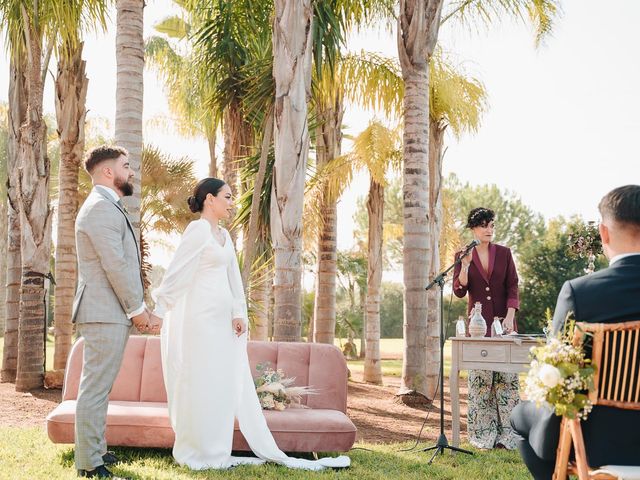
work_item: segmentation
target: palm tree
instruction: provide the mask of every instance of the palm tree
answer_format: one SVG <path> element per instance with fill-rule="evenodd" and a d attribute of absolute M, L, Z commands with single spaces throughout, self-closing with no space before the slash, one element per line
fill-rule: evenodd
<path fill-rule="evenodd" d="M 0 103 L 0 224 L 4 232 L 8 221 L 7 183 L 8 140 L 9 142 L 8 125 L 8 107 L 6 103 Z M 0 299 L 6 299 L 7 256 L 7 236 L 3 233 L 0 237 Z M 0 336 L 4 336 L 6 320 L 6 309 L 0 307 Z"/>
<path fill-rule="evenodd" d="M 54 314 L 55 328 L 55 338 L 54 369 L 64 369 L 72 341 L 73 326 L 71 320 L 77 275 L 74 226 L 78 208 L 78 181 L 79 169 L 84 148 L 86 101 L 88 82 L 85 72 L 85 62 L 82 58 L 83 44 L 79 37 L 80 31 L 92 27 L 94 23 L 105 27 L 106 3 L 100 0 L 90 2 L 82 0 L 64 3 L 65 12 L 71 31 L 60 39 L 57 49 L 58 63 L 55 84 L 55 96 L 56 116 L 60 146 L 59 194 L 55 270 L 56 285 Z"/>
<path fill-rule="evenodd" d="M 369 108 L 381 109 L 388 116 L 394 116 L 399 110 L 399 103 L 402 93 L 402 85 L 397 66 L 392 60 L 370 53 L 362 52 L 358 54 L 346 54 L 335 59 L 332 66 L 326 64 L 321 77 L 316 79 L 314 93 L 318 124 L 316 136 L 316 167 L 318 172 L 340 155 L 342 135 L 342 119 L 345 99 Z M 316 292 L 314 307 L 314 341 L 333 344 L 336 318 L 335 304 L 336 300 L 337 223 L 336 206 L 337 197 L 333 195 L 328 185 L 317 185 L 322 191 L 316 207 L 320 225 L 314 226 L 314 233 L 317 237 L 317 269 Z"/>
<path fill-rule="evenodd" d="M 20 127 L 26 120 L 27 103 L 26 94 L 26 79 L 24 74 L 26 67 L 23 56 L 21 61 L 17 62 L 11 57 L 10 64 L 7 156 L 7 182 L 8 204 L 7 239 L 7 272 L 6 283 L 4 344 L 1 377 L 1 382 L 15 382 L 17 369 L 21 264 L 20 223 L 18 205 L 17 175 L 19 162 L 18 154 L 21 132 Z"/>
<path fill-rule="evenodd" d="M 398 51 L 405 88 L 404 103 L 403 164 L 404 232 L 403 268 L 404 286 L 404 344 L 403 365 L 400 392 L 402 396 L 423 396 L 427 393 L 426 378 L 426 359 L 425 351 L 439 348 L 437 344 L 427 345 L 427 295 L 424 289 L 428 282 L 429 262 L 431 251 L 428 216 L 429 210 L 428 171 L 429 85 L 428 64 L 436 44 L 443 0 L 400 0 L 397 34 Z"/>
<path fill-rule="evenodd" d="M 16 62 L 25 53 L 26 117 L 21 127 L 18 149 L 17 198 L 17 208 L 19 212 L 21 259 L 20 300 L 18 330 L 18 350 L 16 370 L 16 390 L 25 391 L 42 384 L 44 354 L 44 318 L 45 278 L 49 275 L 50 233 L 52 215 L 49 206 L 49 161 L 46 154 L 45 143 L 46 127 L 43 120 L 42 111 L 44 75 L 49 56 L 46 49 L 43 53 L 43 39 L 52 37 L 56 29 L 53 4 L 48 2 L 26 2 L 8 1 L 0 4 L 0 18 L 5 26 L 12 57 Z"/>
<path fill-rule="evenodd" d="M 381 372 L 379 342 L 380 336 L 380 293 L 382 270 L 383 223 L 385 174 L 389 168 L 399 170 L 401 157 L 399 133 L 397 129 L 391 130 L 378 121 L 372 121 L 368 127 L 355 138 L 352 152 L 329 162 L 312 182 L 312 188 L 319 184 L 324 186 L 329 193 L 329 200 L 336 198 L 350 183 L 356 171 L 367 170 L 371 178 L 367 204 L 369 216 L 368 238 L 366 255 L 368 264 L 367 271 L 367 290 L 365 304 L 365 381 L 373 383 L 381 383 Z M 316 191 L 313 195 L 323 198 Z M 309 201 L 318 203 L 317 198 Z"/>
<path fill-rule="evenodd" d="M 145 43 L 145 53 L 147 62 L 155 68 L 165 83 L 165 90 L 173 116 L 173 123 L 182 135 L 190 136 L 203 135 L 207 139 L 210 159 L 208 175 L 214 178 L 217 174 L 217 164 L 215 147 L 217 130 L 221 121 L 208 104 L 213 92 L 211 77 L 199 71 L 200 65 L 195 58 L 193 39 L 189 36 L 193 29 L 192 24 L 184 18 L 176 15 L 167 17 L 155 25 L 154 29 L 168 37 L 155 36 L 148 38 Z M 189 51 L 181 56 L 168 40 L 188 43 Z"/>
<path fill-rule="evenodd" d="M 125 198 L 125 202 L 132 218 L 136 235 L 139 240 L 141 193 L 141 159 L 143 143 L 142 129 L 143 105 L 143 81 L 144 59 L 143 22 L 144 0 L 116 0 L 117 12 L 116 29 L 116 54 L 117 72 L 116 95 L 115 142 L 128 150 L 131 168 L 136 174 L 133 180 L 134 190 L 133 196 Z"/>
<path fill-rule="evenodd" d="M 196 218 L 188 209 L 187 198 L 191 194 L 196 181 L 193 171 L 194 162 L 186 158 L 174 159 L 164 154 L 155 147 L 145 146 L 142 152 L 142 194 L 140 232 L 141 240 L 141 259 L 144 284 L 148 303 L 150 298 L 147 289 L 151 283 L 150 274 L 152 265 L 148 262 L 149 250 L 148 236 L 150 232 L 158 232 L 166 234 L 179 233 L 185 230 L 188 223 Z"/>
<path fill-rule="evenodd" d="M 271 205 L 271 231 L 274 247 L 275 270 L 274 287 L 274 340 L 279 341 L 298 341 L 301 336 L 301 283 L 302 211 L 305 176 L 309 144 L 309 134 L 307 120 L 307 102 L 310 96 L 311 78 L 313 6 L 311 0 L 275 0 L 275 14 L 273 22 L 273 73 L 276 91 L 275 98 L 274 127 L 275 159 Z"/>

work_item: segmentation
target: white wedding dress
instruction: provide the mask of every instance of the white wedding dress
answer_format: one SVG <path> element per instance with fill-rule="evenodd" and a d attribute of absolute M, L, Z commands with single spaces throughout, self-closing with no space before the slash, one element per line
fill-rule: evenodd
<path fill-rule="evenodd" d="M 156 301 L 156 313 L 164 319 L 161 335 L 163 373 L 168 396 L 169 415 L 175 435 L 173 455 L 177 462 L 194 470 L 227 468 L 241 464 L 255 464 L 269 461 L 295 468 L 318 470 L 328 467 L 347 467 L 351 463 L 348 457 L 325 458 L 315 461 L 288 457 L 277 446 L 269 430 L 255 391 L 247 354 L 247 333 L 237 337 L 232 329 L 232 318 L 241 318 L 247 321 L 247 311 L 240 273 L 231 238 L 225 229 L 225 242 L 222 246 L 213 236 L 210 223 L 203 218 L 189 224 L 160 286 L 153 294 Z M 240 429 L 257 458 L 231 456 L 234 422 L 237 417 Z"/>

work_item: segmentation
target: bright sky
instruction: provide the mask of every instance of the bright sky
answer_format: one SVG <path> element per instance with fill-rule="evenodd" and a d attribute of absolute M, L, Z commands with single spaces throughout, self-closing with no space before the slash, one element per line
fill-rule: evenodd
<path fill-rule="evenodd" d="M 486 31 L 470 34 L 460 27 L 444 26 L 440 34 L 440 44 L 471 74 L 483 82 L 489 94 L 489 109 L 477 134 L 459 139 L 448 138 L 444 173 L 454 172 L 463 180 L 475 184 L 492 183 L 519 194 L 525 203 L 548 218 L 560 215 L 580 214 L 587 219 L 597 219 L 597 203 L 606 192 L 619 185 L 640 182 L 640 166 L 637 141 L 640 136 L 640 62 L 638 52 L 640 44 L 640 2 L 629 0 L 611 0 L 605 3 L 597 0 L 568 0 L 564 3 L 564 13 L 544 45 L 535 50 L 532 33 L 526 25 L 505 22 Z M 90 83 L 87 101 L 88 117 L 115 118 L 115 11 L 107 34 L 90 34 L 86 39 L 85 56 Z M 144 140 L 176 156 L 188 156 L 196 161 L 196 175 L 203 176 L 207 173 L 208 151 L 204 139 L 184 139 L 170 132 L 146 127 Z M 352 240 L 351 227 L 356 198 L 366 194 L 368 179 L 361 175 L 341 200 L 338 239 L 340 249 L 349 249 Z M 375 51 L 391 57 L 397 57 L 395 33 L 366 33 L 352 37 L 348 49 Z M 145 73 L 144 119 L 169 114 L 162 86 L 152 70 Z M 151 0 L 145 9 L 145 37 L 153 34 L 152 25 L 173 11 L 171 0 Z M 364 129 L 372 117 L 370 113 L 351 108 L 343 118 L 351 135 Z M 8 79 L 8 59 L 4 51 L 0 56 L 0 101 L 7 101 Z M 45 111 L 54 112 L 52 75 L 48 77 L 45 89 Z M 167 265 L 168 258 L 160 247 L 153 250 L 152 262 Z"/>

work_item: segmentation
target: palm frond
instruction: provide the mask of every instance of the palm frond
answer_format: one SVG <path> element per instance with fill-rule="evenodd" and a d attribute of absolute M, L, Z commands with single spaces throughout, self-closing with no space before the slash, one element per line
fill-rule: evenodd
<path fill-rule="evenodd" d="M 522 22 L 529 21 L 535 30 L 535 42 L 537 46 L 552 31 L 553 23 L 561 13 L 561 5 L 559 0 L 494 0 L 490 1 L 480 0 L 455 0 L 448 3 L 446 9 L 443 13 L 441 23 L 443 24 L 449 21 L 458 21 L 465 26 L 477 29 L 481 27 L 486 28 L 504 18 L 509 17 Z"/>
<path fill-rule="evenodd" d="M 459 136 L 466 131 L 475 132 L 479 127 L 481 118 L 487 106 L 487 93 L 481 81 L 473 77 L 466 76 L 462 68 L 454 66 L 450 59 L 445 56 L 441 49 L 437 49 L 430 62 L 430 114 L 435 123 L 450 126 L 455 135 Z"/>

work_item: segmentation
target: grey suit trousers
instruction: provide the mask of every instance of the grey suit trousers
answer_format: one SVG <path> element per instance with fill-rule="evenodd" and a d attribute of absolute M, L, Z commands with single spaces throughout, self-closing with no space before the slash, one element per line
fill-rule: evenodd
<path fill-rule="evenodd" d="M 75 427 L 75 459 L 76 469 L 91 470 L 104 463 L 102 457 L 107 451 L 105 432 L 108 403 L 108 397 L 121 365 L 125 348 L 130 332 L 130 327 L 122 324 L 106 323 L 81 323 L 77 325 L 78 336 L 84 337 L 84 358 L 83 369 L 78 391 Z"/>

